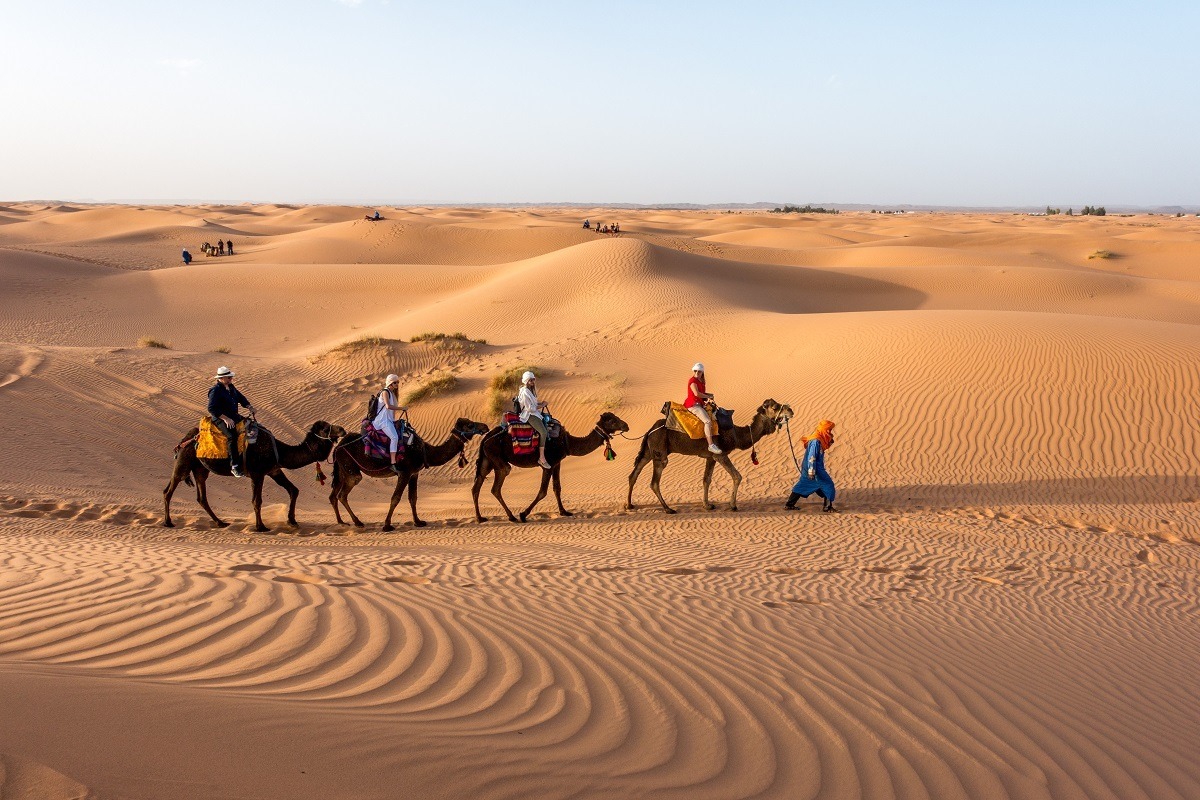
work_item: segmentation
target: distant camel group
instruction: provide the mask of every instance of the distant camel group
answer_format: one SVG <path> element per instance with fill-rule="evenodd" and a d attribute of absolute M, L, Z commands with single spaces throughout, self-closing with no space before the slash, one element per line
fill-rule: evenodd
<path fill-rule="evenodd" d="M 261 514 L 263 483 L 268 476 L 289 493 L 288 524 L 296 527 L 295 506 L 300 491 L 283 472 L 317 464 L 318 479 L 325 481 L 319 463 L 332 458 L 332 486 L 329 498 L 338 524 L 344 524 L 339 506 L 345 509 L 353 526 L 365 527 L 347 502 L 351 491 L 365 476 L 397 480 L 382 530 L 393 531 L 392 517 L 406 490 L 415 527 L 425 527 L 417 512 L 418 475 L 425 468 L 440 466 L 457 457 L 464 466 L 466 445 L 474 436 L 481 436 L 472 491 L 476 521 L 486 521 L 479 508 L 479 493 L 489 474 L 493 476 L 491 492 L 511 522 L 525 522 L 552 484 L 560 515 L 571 516 L 561 498 L 561 465 L 568 456 L 584 456 L 610 444 L 613 436 L 630 432 L 629 425 L 614 414 L 605 411 L 585 436 L 575 436 L 564 430 L 547 443 L 546 458 L 551 468 L 543 469 L 539 493 L 518 516 L 512 513 L 502 494 L 503 483 L 513 468 L 539 468 L 537 453 L 515 454 L 511 435 L 504 429 L 463 418 L 457 419 L 442 444 L 428 444 L 418 434 L 406 449 L 399 470 L 393 471 L 389 463 L 368 454 L 361 434 L 348 434 L 343 427 L 323 421 L 314 422 L 299 445 L 280 442 L 267 428 L 260 428 L 257 441 L 246 450 L 243 469 L 251 479 L 256 531 L 267 532 Z M 671 454 L 704 458 L 703 501 L 706 510 L 716 508 L 708 499 L 714 466 L 721 465 L 733 479 L 730 510 L 737 511 L 737 495 L 742 477 L 728 456 L 730 451 L 752 449 L 757 442 L 783 428 L 793 415 L 791 407 L 768 398 L 758 407 L 749 425 L 722 428 L 717 436 L 722 453 L 711 453 L 705 441 L 666 427 L 664 419 L 658 419 L 641 438 L 641 446 L 628 480 L 627 509 L 634 509 L 633 493 L 638 477 L 647 465 L 653 465 L 650 487 L 666 513 L 676 513 L 661 495 L 660 480 Z M 171 497 L 181 481 L 195 487 L 199 503 L 219 528 L 229 524 L 216 515 L 207 501 L 206 484 L 209 475 L 232 476 L 229 459 L 200 458 L 196 454 L 196 428 L 177 447 L 172 475 L 164 491 L 164 527 L 174 527 L 170 512 Z"/>

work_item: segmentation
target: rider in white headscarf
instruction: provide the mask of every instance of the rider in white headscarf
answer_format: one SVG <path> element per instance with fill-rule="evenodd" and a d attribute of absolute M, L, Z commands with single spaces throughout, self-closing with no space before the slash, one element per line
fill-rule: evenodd
<path fill-rule="evenodd" d="M 401 471 L 397 463 L 397 453 L 400 436 L 395 423 L 396 417 L 399 412 L 407 411 L 407 407 L 399 406 L 398 395 L 399 376 L 395 374 L 390 374 L 386 376 L 384 388 L 378 396 L 378 410 L 371 424 L 375 428 L 385 433 L 389 439 L 389 450 L 392 470 L 397 473 Z"/>
<path fill-rule="evenodd" d="M 534 428 L 539 433 L 539 465 L 544 469 L 550 469 L 551 465 L 546 461 L 545 452 L 549 436 L 547 428 L 541 413 L 547 404 L 539 401 L 536 394 L 536 377 L 532 371 L 525 371 L 522 376 L 521 381 L 522 385 L 518 395 L 518 402 L 521 408 L 520 419 Z"/>

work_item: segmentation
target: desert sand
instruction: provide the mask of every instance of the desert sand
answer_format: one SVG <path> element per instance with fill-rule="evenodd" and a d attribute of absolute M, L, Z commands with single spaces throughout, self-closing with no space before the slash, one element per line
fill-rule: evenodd
<path fill-rule="evenodd" d="M 819 215 L 570 209 L 383 208 L 384 222 L 364 222 L 365 208 L 274 205 L 145 207 L 6 203 L 0 205 L 0 411 L 6 453 L 0 474 L 0 798 L 138 798 L 1180 798 L 1200 798 L 1200 464 L 1200 219 L 1147 216 L 1088 218 L 993 214 Z M 173 497 L 174 530 L 159 526 L 174 444 L 198 421 L 215 368 L 226 363 L 279 439 L 295 443 L 316 419 L 356 429 L 370 390 L 395 371 L 406 390 L 447 371 L 459 379 L 454 392 L 413 404 L 410 418 L 424 437 L 441 442 L 458 416 L 494 423 L 486 408 L 488 379 L 518 364 L 538 368 L 542 395 L 570 431 L 585 434 L 606 409 L 644 433 L 666 399 L 681 400 L 693 361 L 706 362 L 710 388 L 743 425 L 766 397 L 791 404 L 796 419 L 758 444 L 758 467 L 741 451 L 739 512 L 728 510 L 730 479 L 717 470 L 711 511 L 700 507 L 701 461 L 672 458 L 662 489 L 679 514 L 662 513 L 642 476 L 631 512 L 623 503 L 638 442 L 615 439 L 616 461 L 595 452 L 563 466 L 564 518 L 549 496 L 526 524 L 509 523 L 485 488 L 479 525 L 469 497 L 474 460 L 421 473 L 419 530 L 402 502 L 392 534 L 379 531 L 393 482 L 367 478 L 351 497 L 367 528 L 340 527 L 311 467 L 297 472 L 299 528 L 286 526 L 286 495 L 268 480 L 264 513 L 270 534 L 253 532 L 248 481 L 212 477 L 208 496 L 230 527 L 214 527 L 185 485 Z M 840 515 L 781 508 L 796 473 L 789 447 L 823 417 L 839 425 L 826 462 L 839 486 Z M 523 509 L 537 490 L 535 470 L 516 470 L 504 489 L 511 506 Z M 233 239 L 236 255 L 206 259 L 201 242 Z M 424 332 L 460 332 L 485 342 L 408 340 Z M 581 229 L 582 219 L 622 224 L 619 239 Z"/>

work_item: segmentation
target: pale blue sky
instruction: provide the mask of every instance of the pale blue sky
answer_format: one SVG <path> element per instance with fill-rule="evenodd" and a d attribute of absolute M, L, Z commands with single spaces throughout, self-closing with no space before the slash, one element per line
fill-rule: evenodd
<path fill-rule="evenodd" d="M 0 199 L 173 199 L 210 201 L 479 202 L 840 202 L 977 205 L 1064 204 L 1200 204 L 1200 3 L 1190 2 L 614 2 L 414 2 L 374 0 L 207 0 L 203 2 L 0 0 L 0 95 L 7 106 L 0 127 Z"/>

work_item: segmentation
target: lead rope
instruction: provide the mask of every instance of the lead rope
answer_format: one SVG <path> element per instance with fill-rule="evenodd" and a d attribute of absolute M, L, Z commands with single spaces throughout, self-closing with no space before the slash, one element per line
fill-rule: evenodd
<path fill-rule="evenodd" d="M 787 435 L 789 443 L 789 448 L 798 474 L 802 474 L 802 471 L 795 453 L 791 435 L 790 432 L 790 417 L 785 420 L 785 425 L 787 429 Z"/>
<path fill-rule="evenodd" d="M 607 433 L 596 424 L 594 430 L 600 434 L 605 441 L 605 447 L 604 456 L 606 461 L 614 461 L 616 458 L 616 454 L 611 445 L 611 435 Z"/>

